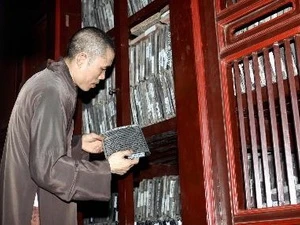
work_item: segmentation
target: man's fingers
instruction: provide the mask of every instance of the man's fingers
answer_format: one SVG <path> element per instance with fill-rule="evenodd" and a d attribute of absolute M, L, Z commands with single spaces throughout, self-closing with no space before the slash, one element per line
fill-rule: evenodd
<path fill-rule="evenodd" d="M 95 139 L 100 141 L 104 141 L 102 140 L 106 137 L 105 136 L 100 134 L 101 135 L 99 135 L 95 133 L 90 133 L 89 136 L 90 134 L 89 138 L 90 136 L 91 141 L 95 140 Z"/>
<path fill-rule="evenodd" d="M 125 151 L 120 151 L 120 155 L 121 154 L 125 157 L 126 156 L 130 156 L 131 155 L 133 151 L 131 150 L 123 150 Z"/>

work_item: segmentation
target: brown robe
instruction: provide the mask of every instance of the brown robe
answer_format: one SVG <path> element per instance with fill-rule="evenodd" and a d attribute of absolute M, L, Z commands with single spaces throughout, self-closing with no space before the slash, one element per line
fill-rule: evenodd
<path fill-rule="evenodd" d="M 90 162 L 82 156 L 86 156 L 81 149 L 81 138 L 72 139 L 73 129 L 73 115 L 76 103 L 77 91 L 65 62 L 61 60 L 50 64 L 46 69 L 36 74 L 25 83 L 20 92 L 12 112 L 7 133 L 5 147 L 1 163 L 0 178 L 0 225 L 26 225 L 30 224 L 35 193 L 38 193 L 41 225 L 77 225 L 77 213 L 76 200 L 109 200 L 110 196 L 111 175 L 108 161 L 96 161 Z"/>

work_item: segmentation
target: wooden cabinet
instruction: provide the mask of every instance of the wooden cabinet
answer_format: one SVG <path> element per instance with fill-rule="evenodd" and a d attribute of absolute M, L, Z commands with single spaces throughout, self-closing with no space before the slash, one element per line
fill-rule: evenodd
<path fill-rule="evenodd" d="M 178 171 L 180 178 L 183 223 L 188 224 L 298 224 L 299 207 L 297 198 L 298 190 L 299 157 L 298 150 L 298 91 L 298 64 L 299 1 L 257 1 L 253 0 L 231 1 L 190 0 L 190 1 L 169 1 L 171 26 L 176 103 L 176 119 L 173 124 L 177 134 L 178 158 Z M 116 74 L 122 74 L 119 82 L 122 99 L 120 108 L 122 115 L 119 119 L 120 124 L 130 123 L 128 88 L 128 28 L 134 19 L 139 20 L 142 16 L 133 16 L 126 22 L 126 3 L 115 4 L 116 25 L 115 30 L 119 55 Z M 133 178 L 130 173 L 119 185 L 120 200 L 120 224 L 133 224 L 132 194 Z M 265 81 L 257 81 L 261 75 L 254 74 L 264 73 Z M 161 132 L 156 123 L 153 135 Z M 143 130 L 153 130 L 151 126 Z M 148 12 L 145 7 L 142 13 Z M 275 167 L 275 174 L 271 172 Z M 262 58 L 265 64 L 261 65 Z"/>
<path fill-rule="evenodd" d="M 152 149 L 153 154 L 132 172 L 119 179 L 118 185 L 119 201 L 119 220 L 122 225 L 134 224 L 134 212 L 133 191 L 135 183 L 142 179 L 167 174 L 178 174 L 180 179 L 181 199 L 181 216 L 184 224 L 300 224 L 297 194 L 297 174 L 299 174 L 298 109 L 299 81 L 298 77 L 299 65 L 299 0 L 268 0 L 264 1 L 254 0 L 188 0 L 184 1 L 166 0 L 156 0 L 129 18 L 126 1 L 114 1 L 114 28 L 108 32 L 114 37 L 116 48 L 116 64 L 117 126 L 131 124 L 129 65 L 129 51 L 130 29 L 159 10 L 165 5 L 169 5 L 176 106 L 176 118 L 163 121 L 143 128 L 144 133 L 148 140 L 153 140 L 168 132 L 173 132 L 173 144 L 164 147 L 167 151 L 163 154 L 159 153 L 157 146 Z M 56 39 L 60 46 L 64 45 L 65 39 L 79 24 L 79 7 L 64 7 L 70 3 L 57 1 L 56 10 Z M 274 158 L 275 178 L 271 181 L 269 161 L 270 155 Z M 277 206 L 273 205 L 274 192 L 277 193 L 277 198 L 283 200 Z M 285 187 L 289 191 L 287 196 L 290 202 L 285 203 Z M 286 184 L 278 171 L 287 176 Z M 55 56 L 59 55 L 61 48 L 57 46 Z M 162 159 L 163 163 L 156 163 L 158 159 Z M 293 155 L 297 161 L 293 165 Z M 285 162 L 281 170 L 279 164 Z M 258 82 L 263 76 L 265 81 Z M 254 168 L 249 173 L 248 167 Z M 260 76 L 257 71 L 265 75 Z"/>
<path fill-rule="evenodd" d="M 155 7 L 161 4 L 168 4 L 170 9 L 171 36 L 174 72 L 176 107 L 176 118 L 144 128 L 144 132 L 148 137 L 172 130 L 176 131 L 177 138 L 176 142 L 177 148 L 174 153 L 178 167 L 171 172 L 178 172 L 180 178 L 182 218 L 184 224 L 220 224 L 230 223 L 231 219 L 229 191 L 226 158 L 225 135 L 222 112 L 222 105 L 219 69 L 218 52 L 215 21 L 214 15 L 215 11 L 213 1 L 156 1 L 133 16 L 126 20 L 127 10 L 126 2 L 116 2 L 115 7 L 115 22 L 116 62 L 117 85 L 120 90 L 118 98 L 118 111 L 122 112 L 118 119 L 118 124 L 130 124 L 129 78 L 128 69 L 129 62 L 128 53 L 129 28 L 145 18 L 155 12 Z M 133 198 L 133 183 L 134 179 L 133 174 L 129 174 L 119 182 L 119 196 L 120 224 L 134 224 Z M 157 165 L 141 173 L 151 174 Z"/>
<path fill-rule="evenodd" d="M 174 174 L 179 175 L 181 194 L 181 216 L 184 224 L 236 224 L 279 224 L 300 224 L 299 214 L 300 208 L 298 203 L 300 135 L 299 116 L 299 80 L 300 60 L 299 18 L 300 0 L 187 0 L 183 1 L 169 0 L 156 0 L 128 18 L 127 1 L 114 1 L 114 28 L 108 32 L 114 37 L 116 48 L 116 65 L 117 126 L 131 124 L 130 96 L 129 53 L 130 29 L 168 5 L 170 12 L 171 37 L 176 106 L 176 117 L 144 127 L 143 131 L 151 147 L 152 155 L 142 160 L 140 165 L 127 175 L 118 179 L 119 205 L 119 220 L 122 225 L 134 225 L 134 211 L 133 188 L 141 179 Z M 15 99 L 20 85 L 49 58 L 57 59 L 63 54 L 68 40 L 75 31 L 81 27 L 81 2 L 56 0 L 47 3 L 42 10 L 44 14 L 33 29 L 35 39 L 35 54 L 27 55 L 22 59 L 19 55 L 8 63 L 1 57 L 1 64 L 5 72 L 14 74 L 2 90 L 12 87 L 7 93 Z M 76 116 L 76 124 L 75 133 L 81 133 L 81 105 L 79 101 Z M 2 110 L 1 132 L 5 130 L 8 120 L 9 110 Z M 12 107 L 13 100 L 3 102 Z"/>
<path fill-rule="evenodd" d="M 115 24 L 113 32 L 115 40 L 116 50 L 116 63 L 115 67 L 116 71 L 116 87 L 119 91 L 117 93 L 117 125 L 122 125 L 131 124 L 130 93 L 130 79 L 129 70 L 130 60 L 129 55 L 130 28 L 145 20 L 149 17 L 158 12 L 167 5 L 169 4 L 169 1 L 163 0 L 165 1 L 155 1 L 151 3 L 144 8 L 128 18 L 127 1 L 123 1 L 115 2 L 114 6 Z M 119 218 L 120 224 L 134 224 L 134 210 L 133 193 L 134 183 L 137 183 L 144 178 L 152 178 L 155 176 L 161 176 L 165 175 L 178 174 L 177 159 L 177 141 L 175 136 L 173 139 L 172 143 L 169 143 L 164 147 L 169 149 L 170 145 L 175 145 L 175 149 L 169 151 L 168 154 L 175 158 L 171 160 L 173 164 L 156 164 L 154 159 L 159 158 L 163 159 L 166 155 L 161 154 L 154 148 L 151 149 L 152 155 L 146 159 L 141 159 L 140 165 L 135 168 L 132 173 L 127 174 L 124 178 L 120 179 L 118 184 L 119 202 Z M 159 135 L 172 131 L 176 134 L 176 118 L 165 120 L 143 128 L 144 133 L 149 143 L 151 138 L 157 140 Z"/>
<path fill-rule="evenodd" d="M 116 64 L 117 126 L 131 124 L 130 106 L 129 51 L 130 29 L 167 5 L 169 6 L 176 105 L 176 117 L 168 120 L 144 127 L 143 131 L 149 142 L 165 138 L 163 134 L 170 132 L 174 135 L 164 147 L 153 145 L 152 154 L 130 173 L 119 179 L 118 185 L 119 199 L 119 220 L 121 225 L 134 225 L 134 210 L 133 193 L 134 185 L 142 179 L 169 174 L 179 174 L 181 194 L 181 214 L 183 223 L 188 225 L 199 224 L 236 224 L 279 224 L 300 224 L 299 214 L 300 210 L 298 198 L 299 172 L 299 91 L 300 49 L 299 28 L 299 16 L 300 0 L 187 0 L 183 1 L 171 0 L 156 0 L 128 18 L 127 1 L 114 1 L 114 28 L 108 32 L 114 37 L 116 48 Z M 50 34 L 50 38 L 40 51 L 44 58 L 58 58 L 63 52 L 68 39 L 81 25 L 81 2 L 56 0 L 49 5 L 46 23 L 36 29 L 40 38 L 45 38 L 45 33 Z M 79 104 L 76 120 L 77 124 L 81 125 L 81 109 Z M 77 126 L 76 133 L 81 133 L 81 127 Z M 161 147 L 167 151 L 162 152 L 156 150 Z M 22 67 L 27 70 L 31 72 L 31 67 Z"/>
<path fill-rule="evenodd" d="M 214 1 L 178 1 L 156 0 L 132 16 L 128 17 L 127 1 L 115 1 L 114 8 L 114 18 L 115 26 L 110 32 L 115 39 L 116 51 L 115 67 L 116 71 L 117 109 L 117 126 L 126 125 L 131 123 L 130 97 L 129 54 L 130 29 L 167 5 L 169 5 L 171 30 L 172 54 L 174 75 L 176 106 L 176 118 L 163 121 L 143 128 L 144 133 L 148 140 L 156 139 L 168 132 L 174 132 L 173 143 L 176 147 L 163 146 L 166 150 L 164 154 L 156 150 L 160 147 L 152 148 L 152 154 L 145 162 L 141 159 L 141 165 L 136 167 L 134 171 L 119 179 L 118 188 L 119 192 L 119 224 L 134 224 L 134 211 L 133 190 L 135 182 L 143 178 L 173 174 L 179 174 L 181 195 L 181 212 L 183 224 L 230 224 L 232 220 L 228 171 L 227 164 L 226 143 L 223 119 L 219 59 L 219 52 L 215 18 Z M 171 161 L 165 159 L 169 156 L 173 157 Z M 158 161 L 164 161 L 164 163 L 155 163 Z"/>
<path fill-rule="evenodd" d="M 134 187 L 141 179 L 174 174 L 179 175 L 181 195 L 181 216 L 184 224 L 212 224 L 216 225 L 231 224 L 239 225 L 244 224 L 279 224 L 292 225 L 300 224 L 299 213 L 299 158 L 300 146 L 299 90 L 300 52 L 299 23 L 300 0 L 187 0 L 183 1 L 171 0 L 155 0 L 147 6 L 128 18 L 127 1 L 114 1 L 114 28 L 108 32 L 114 37 L 116 48 L 116 68 L 117 126 L 131 124 L 130 94 L 129 53 L 130 29 L 168 5 L 170 12 L 171 37 L 176 106 L 176 117 L 144 127 L 143 131 L 151 147 L 151 156 L 141 160 L 140 165 L 127 175 L 118 179 L 119 207 L 119 220 L 121 225 L 134 225 L 134 208 L 133 193 Z M 34 28 L 36 40 L 36 53 L 26 57 L 21 61 L 20 57 L 10 62 L 4 71 L 15 74 L 9 81 L 11 89 L 9 93 L 15 98 L 20 84 L 34 71 L 49 58 L 57 59 L 63 54 L 68 40 L 75 31 L 81 27 L 81 2 L 56 0 L 48 3 L 45 15 Z M 77 108 L 75 133 L 81 133 L 81 106 L 80 101 Z M 3 109 L 1 118 L 7 118 L 1 124 L 1 131 L 5 129 L 9 113 Z M 7 61 L 1 60 L 1 66 Z M 12 107 L 12 100 L 8 104 Z"/>

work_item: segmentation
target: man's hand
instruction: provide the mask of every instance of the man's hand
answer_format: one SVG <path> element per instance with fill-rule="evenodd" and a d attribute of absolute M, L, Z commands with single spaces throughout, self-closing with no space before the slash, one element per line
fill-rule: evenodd
<path fill-rule="evenodd" d="M 111 174 L 112 173 L 120 175 L 123 175 L 133 166 L 139 162 L 139 159 L 128 159 L 127 157 L 131 155 L 133 151 L 129 150 L 124 150 L 126 151 L 121 151 L 113 153 L 112 155 L 108 157 L 108 161 L 110 165 L 111 170 Z"/>
<path fill-rule="evenodd" d="M 82 149 L 87 152 L 90 153 L 101 153 L 103 150 L 102 146 L 104 137 L 100 135 L 98 135 L 94 133 L 89 133 L 91 134 L 84 134 L 82 137 Z"/>

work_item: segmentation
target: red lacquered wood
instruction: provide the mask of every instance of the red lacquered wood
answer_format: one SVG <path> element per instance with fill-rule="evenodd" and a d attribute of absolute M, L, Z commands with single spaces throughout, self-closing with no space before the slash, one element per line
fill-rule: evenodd
<path fill-rule="evenodd" d="M 214 5 L 212 1 L 200 1 L 193 0 L 189 1 L 170 1 L 170 13 L 172 36 L 172 49 L 174 57 L 174 68 L 177 114 L 178 152 L 179 174 L 182 193 L 181 199 L 182 201 L 182 213 L 183 223 L 188 224 L 223 224 L 230 223 L 231 219 L 226 158 L 225 150 L 224 129 L 222 117 L 221 98 L 218 64 L 218 53 L 216 45 L 214 9 Z"/>
<path fill-rule="evenodd" d="M 131 124 L 130 107 L 129 77 L 128 34 L 128 30 L 127 1 L 118 1 L 118 3 L 114 5 L 114 11 L 115 19 L 114 17 L 115 29 L 114 27 L 115 37 L 116 55 L 115 59 L 116 63 L 115 69 L 116 73 L 116 86 L 120 91 L 117 92 L 117 126 L 126 125 Z M 119 206 L 119 225 L 132 225 L 134 222 L 134 213 L 133 190 L 133 177 L 131 172 L 125 176 L 120 178 L 118 184 Z"/>

